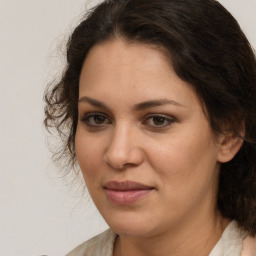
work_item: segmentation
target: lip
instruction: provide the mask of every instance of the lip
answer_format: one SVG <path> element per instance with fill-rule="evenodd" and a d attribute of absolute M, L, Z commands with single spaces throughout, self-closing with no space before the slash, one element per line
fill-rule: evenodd
<path fill-rule="evenodd" d="M 112 203 L 120 205 L 125 205 L 132 204 L 148 195 L 154 188 L 137 182 L 131 181 L 117 182 L 119 181 L 109 181 L 111 182 L 107 182 L 104 186 L 105 192 L 107 197 Z"/>

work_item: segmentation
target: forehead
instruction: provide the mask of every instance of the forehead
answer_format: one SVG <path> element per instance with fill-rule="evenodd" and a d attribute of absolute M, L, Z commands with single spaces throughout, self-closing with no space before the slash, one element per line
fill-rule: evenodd
<path fill-rule="evenodd" d="M 150 100 L 150 98 L 163 98 L 170 97 L 174 100 L 186 101 L 192 105 L 192 101 L 198 101 L 191 85 L 179 78 L 173 69 L 171 62 L 170 54 L 164 48 L 140 43 L 129 43 L 121 39 L 116 39 L 96 45 L 92 48 L 88 54 L 83 66 L 80 78 L 79 96 L 93 96 L 97 95 L 100 99 L 105 99 L 107 94 L 109 97 L 114 94 L 116 98 L 121 99 L 130 95 L 139 101 Z"/>
<path fill-rule="evenodd" d="M 112 68 L 119 64 L 119 70 L 130 68 L 134 69 L 139 68 L 140 70 L 155 67 L 160 64 L 163 69 L 163 63 L 165 63 L 168 68 L 172 66 L 171 61 L 171 57 L 167 50 L 160 46 L 153 45 L 136 42 L 129 42 L 121 38 L 116 38 L 111 40 L 105 41 L 92 47 L 89 52 L 85 60 L 84 64 L 85 70 L 89 64 L 91 69 L 95 68 L 98 69 L 102 67 L 106 70 L 106 67 Z"/>

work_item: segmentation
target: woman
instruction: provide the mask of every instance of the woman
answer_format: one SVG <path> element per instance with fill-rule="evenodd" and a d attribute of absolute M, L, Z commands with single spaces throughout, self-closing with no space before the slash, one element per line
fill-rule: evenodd
<path fill-rule="evenodd" d="M 93 255 L 115 256 L 194 255 L 198 256 L 209 255 L 256 255 L 255 241 L 256 227 L 256 63 L 252 49 L 236 21 L 219 3 L 213 0 L 140 0 L 109 0 L 102 3 L 93 10 L 75 30 L 69 40 L 67 51 L 67 67 L 60 82 L 49 88 L 46 94 L 46 127 L 54 127 L 63 134 L 64 148 L 59 157 L 69 152 L 71 165 L 79 164 L 87 187 L 94 202 L 111 229 L 75 248 L 68 256 Z"/>

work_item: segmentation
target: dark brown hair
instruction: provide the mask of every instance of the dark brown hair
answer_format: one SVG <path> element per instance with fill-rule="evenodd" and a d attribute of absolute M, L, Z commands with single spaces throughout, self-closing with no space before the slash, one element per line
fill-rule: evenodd
<path fill-rule="evenodd" d="M 217 133 L 230 132 L 240 137 L 241 124 L 245 123 L 245 134 L 242 139 L 244 140 L 242 148 L 230 162 L 221 165 L 218 196 L 218 208 L 223 216 L 236 220 L 242 228 L 248 231 L 251 235 L 256 235 L 256 65 L 255 56 L 249 43 L 237 22 L 232 16 L 221 4 L 214 0 L 139 0 L 106 0 L 92 10 L 76 28 L 70 37 L 67 47 L 67 65 L 60 82 L 49 85 L 45 93 L 46 111 L 45 125 L 48 129 L 52 127 L 58 131 L 63 141 L 63 147 L 56 153 L 59 159 L 68 159 L 71 164 L 77 163 L 74 146 L 78 115 L 77 106 L 80 74 L 83 63 L 90 49 L 95 45 L 106 40 L 119 37 L 131 42 L 137 42 L 162 46 L 170 52 L 173 66 L 178 76 L 192 85 L 196 91 L 206 110 L 212 129 Z"/>

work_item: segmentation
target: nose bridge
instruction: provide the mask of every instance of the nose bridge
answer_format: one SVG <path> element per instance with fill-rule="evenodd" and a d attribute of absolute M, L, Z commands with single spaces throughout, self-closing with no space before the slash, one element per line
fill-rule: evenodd
<path fill-rule="evenodd" d="M 112 131 L 112 135 L 110 138 L 109 144 L 106 151 L 105 156 L 105 161 L 110 165 L 115 168 L 119 169 L 123 168 L 128 165 L 137 165 L 141 163 L 142 159 L 142 153 L 138 146 L 138 141 L 134 138 L 136 138 L 136 129 L 132 125 L 125 122 L 119 123 L 121 124 L 116 124 Z"/>
<path fill-rule="evenodd" d="M 130 142 L 132 131 L 131 127 L 126 123 L 121 123 L 117 125 L 113 131 L 112 137 L 111 139 L 110 146 L 114 151 L 120 149 L 118 150 L 124 151 L 128 150 L 129 146 L 131 146 L 129 142 Z"/>

